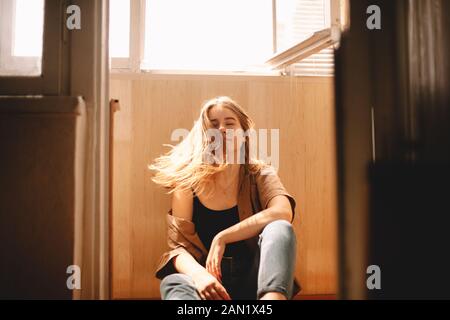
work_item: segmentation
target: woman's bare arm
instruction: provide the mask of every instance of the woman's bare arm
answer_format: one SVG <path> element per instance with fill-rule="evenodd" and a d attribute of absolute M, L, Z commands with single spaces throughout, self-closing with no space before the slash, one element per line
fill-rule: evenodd
<path fill-rule="evenodd" d="M 223 287 L 221 283 L 200 264 L 195 259 L 192 255 L 186 252 L 187 253 L 182 253 L 172 259 L 175 269 L 179 272 L 187 275 L 192 278 L 202 299 L 207 300 L 229 300 L 231 299 L 225 288 Z M 191 192 L 185 192 L 181 191 L 179 192 L 174 192 L 172 200 L 172 215 L 191 221 L 192 221 L 193 211 L 193 197 Z"/>
<path fill-rule="evenodd" d="M 266 225 L 275 220 L 285 220 L 289 222 L 292 220 L 292 209 L 288 198 L 283 195 L 273 197 L 269 202 L 267 209 L 263 210 L 224 230 L 218 233 L 214 238 L 211 245 L 206 262 L 206 270 L 218 278 L 221 279 L 221 266 L 220 264 L 225 247 L 227 244 L 243 240 L 245 240 L 258 235 Z"/>
<path fill-rule="evenodd" d="M 180 273 L 182 273 L 188 275 L 193 279 L 207 271 L 204 267 L 197 262 L 193 256 L 188 253 L 182 253 L 173 258 L 173 263 L 176 270 Z"/>
<path fill-rule="evenodd" d="M 273 221 L 281 219 L 290 222 L 292 218 L 292 209 L 289 201 L 287 197 L 282 194 L 271 199 L 268 205 L 267 209 L 261 211 L 222 231 L 216 236 L 227 244 L 251 238 L 259 234 L 267 224 Z"/>
<path fill-rule="evenodd" d="M 193 197 L 191 192 L 187 191 L 177 191 L 173 193 L 172 202 L 172 213 L 174 216 L 182 218 L 189 221 L 192 221 L 193 211 Z M 186 274 L 192 276 L 198 273 L 207 270 L 195 260 L 193 256 L 188 253 L 184 253 L 177 256 L 173 259 L 173 263 L 175 268 L 178 272 Z"/>

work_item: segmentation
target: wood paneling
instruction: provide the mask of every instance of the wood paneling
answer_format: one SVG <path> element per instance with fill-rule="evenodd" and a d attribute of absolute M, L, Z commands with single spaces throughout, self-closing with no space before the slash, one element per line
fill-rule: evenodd
<path fill-rule="evenodd" d="M 333 78 L 310 78 L 237 76 L 173 75 L 111 75 L 111 98 L 120 99 L 120 110 L 114 114 L 113 159 L 111 274 L 112 298 L 159 298 L 159 280 L 154 277 L 154 271 L 160 256 L 166 249 L 166 232 L 165 215 L 170 206 L 170 197 L 150 180 L 151 172 L 146 168 L 154 158 L 167 150 L 162 144 L 169 143 L 172 131 L 177 128 L 190 129 L 199 112 L 202 102 L 217 95 L 227 95 L 239 102 L 256 122 L 257 128 L 280 129 L 280 176 L 287 189 L 295 196 L 298 205 L 294 225 L 298 240 L 296 274 L 299 278 L 305 295 L 337 293 L 337 241 L 335 143 Z"/>
<path fill-rule="evenodd" d="M 77 238 L 75 234 L 82 201 L 78 168 L 83 163 L 82 150 L 78 148 L 80 135 L 85 128 L 79 124 L 85 121 L 85 105 L 75 97 L 10 97 L 0 97 L 0 176 L 0 299 L 72 299 L 72 291 L 68 289 L 66 281 L 70 275 L 66 273 L 67 267 L 79 263 L 73 259 Z M 84 265 L 79 265 L 82 270 Z"/>

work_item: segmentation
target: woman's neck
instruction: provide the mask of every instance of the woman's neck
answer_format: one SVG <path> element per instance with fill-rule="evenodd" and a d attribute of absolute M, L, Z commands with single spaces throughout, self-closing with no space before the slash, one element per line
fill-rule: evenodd
<path fill-rule="evenodd" d="M 223 184 L 228 182 L 237 180 L 239 177 L 239 173 L 241 165 L 239 164 L 229 164 L 225 170 L 218 173 L 217 172 L 216 179 L 214 180 L 219 181 Z"/>

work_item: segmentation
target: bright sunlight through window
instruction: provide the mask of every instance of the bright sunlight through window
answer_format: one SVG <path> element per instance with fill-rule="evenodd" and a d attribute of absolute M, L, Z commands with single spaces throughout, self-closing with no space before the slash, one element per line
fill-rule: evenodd
<path fill-rule="evenodd" d="M 44 0 L 0 0 L 0 76 L 38 76 L 42 74 L 42 64 L 44 29 Z"/>
<path fill-rule="evenodd" d="M 110 45 L 110 56 L 114 58 L 128 58 L 130 53 L 130 0 L 110 0 L 110 37 L 109 41 Z"/>
<path fill-rule="evenodd" d="M 44 0 L 16 0 L 15 13 L 13 45 L 13 56 L 32 57 L 42 57 L 44 14 L 43 16 L 44 8 Z"/>
<path fill-rule="evenodd" d="M 272 0 L 188 0 L 146 0 L 144 59 L 142 69 L 185 70 L 207 70 L 244 71 L 261 66 L 273 53 L 272 20 Z"/>

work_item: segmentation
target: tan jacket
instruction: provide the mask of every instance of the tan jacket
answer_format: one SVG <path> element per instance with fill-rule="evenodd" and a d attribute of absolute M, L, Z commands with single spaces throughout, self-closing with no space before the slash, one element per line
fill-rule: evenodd
<path fill-rule="evenodd" d="M 287 196 L 291 204 L 293 215 L 292 222 L 295 215 L 295 208 L 296 204 L 294 198 L 287 192 L 276 173 L 272 169 L 272 174 L 265 175 L 261 174 L 252 174 L 246 171 L 243 164 L 240 169 L 239 178 L 238 209 L 240 221 L 244 220 L 252 215 L 261 211 L 266 208 L 270 200 L 277 195 L 283 195 Z M 204 267 L 208 252 L 195 230 L 195 226 L 193 222 L 179 217 L 173 216 L 171 208 L 166 216 L 168 227 L 168 245 L 170 249 L 162 255 L 157 267 L 155 276 L 159 279 L 163 279 L 167 275 L 176 272 L 171 259 L 183 252 L 190 253 Z M 251 250 L 259 250 L 258 243 L 258 236 L 245 240 Z M 294 280 L 294 297 L 301 289 L 300 284 L 296 278 Z"/>

